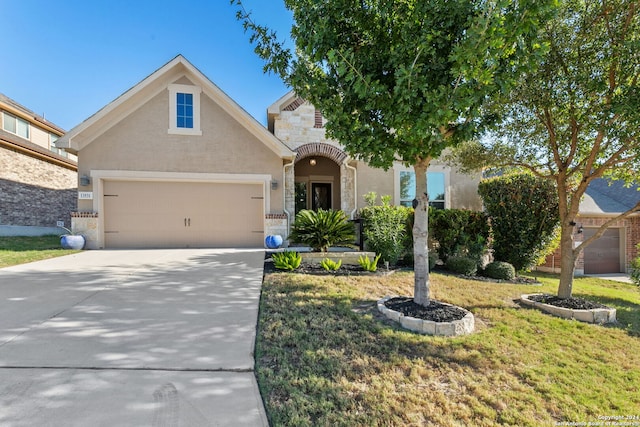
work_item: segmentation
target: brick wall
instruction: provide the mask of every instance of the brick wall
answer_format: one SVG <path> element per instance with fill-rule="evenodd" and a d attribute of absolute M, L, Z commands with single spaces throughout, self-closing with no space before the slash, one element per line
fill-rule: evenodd
<path fill-rule="evenodd" d="M 77 172 L 0 146 L 0 225 L 55 227 L 58 220 L 63 220 L 68 228 L 71 223 L 70 213 L 76 209 L 77 201 Z"/>

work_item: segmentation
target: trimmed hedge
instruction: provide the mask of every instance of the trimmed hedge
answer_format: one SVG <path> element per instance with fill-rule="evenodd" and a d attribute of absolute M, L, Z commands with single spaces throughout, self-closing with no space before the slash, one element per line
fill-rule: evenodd
<path fill-rule="evenodd" d="M 516 276 L 516 272 L 514 266 L 506 262 L 496 261 L 487 265 L 483 271 L 483 275 L 490 278 L 504 280 L 513 280 Z"/>
<path fill-rule="evenodd" d="M 553 241 L 559 220 L 558 198 L 555 184 L 550 180 L 539 178 L 527 173 L 519 173 L 482 180 L 479 185 L 478 192 L 482 198 L 487 212 L 491 220 L 494 254 L 495 259 L 511 263 L 518 272 L 535 264 L 541 252 Z"/>
<path fill-rule="evenodd" d="M 468 276 L 472 276 L 476 275 L 478 266 L 476 260 L 472 258 L 467 257 L 455 256 L 450 256 L 445 263 L 445 267 L 449 270 L 455 273 L 464 275 Z"/>

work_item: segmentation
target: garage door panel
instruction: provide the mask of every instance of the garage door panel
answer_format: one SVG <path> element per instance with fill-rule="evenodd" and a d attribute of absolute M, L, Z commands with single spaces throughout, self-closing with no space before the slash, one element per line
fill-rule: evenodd
<path fill-rule="evenodd" d="M 263 185 L 258 184 L 144 182 L 108 181 L 104 185 L 104 208 L 105 246 L 114 248 L 119 247 L 214 247 L 233 246 L 258 247 L 262 246 L 264 219 Z"/>
<path fill-rule="evenodd" d="M 607 229 L 603 235 L 585 248 L 584 253 L 584 270 L 585 274 L 595 274 L 620 273 L 620 229 L 616 228 Z M 594 228 L 584 228 L 584 238 L 587 239 L 594 235 L 598 230 Z"/>

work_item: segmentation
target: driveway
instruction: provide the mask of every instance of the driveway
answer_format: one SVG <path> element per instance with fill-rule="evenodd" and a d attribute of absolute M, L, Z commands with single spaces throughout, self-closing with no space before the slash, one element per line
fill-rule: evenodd
<path fill-rule="evenodd" d="M 91 251 L 0 270 L 0 426 L 202 426 L 253 426 L 268 425 L 254 375 L 253 354 L 264 253 L 260 250 L 185 249 L 181 250 Z"/>

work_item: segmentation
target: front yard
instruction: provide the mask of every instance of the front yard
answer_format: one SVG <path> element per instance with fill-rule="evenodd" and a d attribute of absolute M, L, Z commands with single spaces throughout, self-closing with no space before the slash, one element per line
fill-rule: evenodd
<path fill-rule="evenodd" d="M 59 236 L 51 235 L 50 236 L 32 237 L 0 237 L 0 268 L 5 267 L 66 255 L 74 253 L 79 251 L 65 250 L 61 248 Z"/>
<path fill-rule="evenodd" d="M 513 300 L 523 293 L 556 292 L 557 278 L 549 276 L 542 277 L 543 286 L 501 284 L 467 280 L 435 273 L 431 275 L 432 297 L 472 310 L 476 318 L 476 333 L 466 337 L 450 338 L 422 336 L 403 330 L 379 317 L 374 308 L 376 299 L 389 294 L 412 295 L 413 273 L 403 272 L 387 276 L 335 277 L 280 273 L 267 274 L 264 281 L 256 349 L 256 372 L 272 426 L 426 426 L 483 426 L 504 425 L 525 426 L 556 425 L 561 422 L 578 423 L 599 423 L 609 416 L 636 417 L 623 420 L 640 425 L 640 293 L 635 286 L 592 278 L 576 279 L 573 295 L 596 300 L 617 309 L 619 325 L 606 327 L 559 319 L 532 309 L 522 308 Z"/>

